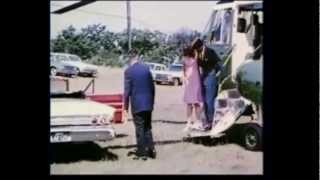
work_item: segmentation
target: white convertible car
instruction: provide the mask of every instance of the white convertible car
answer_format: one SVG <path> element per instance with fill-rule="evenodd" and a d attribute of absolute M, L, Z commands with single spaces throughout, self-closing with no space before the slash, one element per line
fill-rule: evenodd
<path fill-rule="evenodd" d="M 110 122 L 114 117 L 116 109 L 110 106 L 90 100 L 86 98 L 84 92 L 78 91 L 80 92 L 59 92 L 51 93 L 50 122 L 50 142 L 53 143 L 78 142 L 103 141 L 112 140 L 115 136 L 115 131 Z"/>

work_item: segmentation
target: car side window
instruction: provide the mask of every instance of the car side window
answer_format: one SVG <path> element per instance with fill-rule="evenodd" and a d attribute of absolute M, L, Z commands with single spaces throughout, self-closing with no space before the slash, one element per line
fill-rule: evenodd
<path fill-rule="evenodd" d="M 159 71 L 160 69 L 161 71 L 161 67 L 157 66 L 156 66 L 155 70 Z"/>
<path fill-rule="evenodd" d="M 62 55 L 58 55 L 57 58 L 58 61 L 67 61 L 68 59 L 66 56 Z"/>

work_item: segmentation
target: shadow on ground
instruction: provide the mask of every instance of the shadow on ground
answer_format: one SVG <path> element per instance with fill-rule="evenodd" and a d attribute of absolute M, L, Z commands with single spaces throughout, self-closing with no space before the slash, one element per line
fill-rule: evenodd
<path fill-rule="evenodd" d="M 163 145 L 174 144 L 181 143 L 185 142 L 181 139 L 182 140 L 172 140 L 156 141 L 154 142 L 156 146 L 157 145 Z M 129 144 L 131 145 L 121 145 L 109 146 L 105 148 L 106 150 L 109 149 L 129 149 L 134 148 L 138 145 L 134 144 Z"/>
<path fill-rule="evenodd" d="M 120 145 L 110 146 L 102 148 L 98 144 L 91 142 L 87 142 L 89 143 L 85 143 L 77 144 L 71 143 L 51 144 L 51 150 L 50 148 L 51 156 L 50 163 L 71 163 L 80 161 L 84 160 L 89 161 L 100 161 L 107 160 L 114 161 L 118 160 L 118 155 L 114 154 L 108 150 L 117 149 L 129 149 L 134 148 L 138 145 L 134 144 L 128 145 Z M 164 141 L 155 141 L 155 145 L 163 145 L 181 143 L 184 141 L 182 140 L 166 140 Z M 123 135 L 126 136 L 128 135 Z"/>
<path fill-rule="evenodd" d="M 67 143 L 61 144 L 51 144 L 51 150 L 50 148 L 51 156 L 50 163 L 70 163 L 79 161 L 83 160 L 92 161 L 96 161 L 107 160 L 114 161 L 118 160 L 118 156 L 108 150 L 119 149 L 128 149 L 135 148 L 137 144 L 107 146 L 103 148 L 97 144 L 92 142 L 76 144 Z M 235 144 L 239 145 L 243 147 L 243 137 L 242 133 L 244 128 L 247 124 L 235 124 L 227 131 L 225 136 L 218 138 L 210 138 L 209 136 L 189 138 L 171 140 L 155 141 L 155 145 L 158 146 L 171 144 L 184 143 L 188 143 L 199 144 L 205 146 L 215 146 L 229 144 Z M 122 138 L 129 136 L 126 134 L 118 134 L 116 138 Z"/>
<path fill-rule="evenodd" d="M 177 121 L 163 120 L 152 120 L 152 123 L 160 123 L 175 124 L 185 124 L 188 122 L 186 121 Z"/>
<path fill-rule="evenodd" d="M 152 120 L 152 123 L 160 123 L 175 124 L 185 124 L 188 122 L 186 121 L 177 121 L 163 120 Z M 133 119 L 128 119 L 128 121 L 133 121 Z"/>
<path fill-rule="evenodd" d="M 50 163 L 70 163 L 79 161 L 83 160 L 92 161 L 109 160 L 113 161 L 118 160 L 118 155 L 115 154 L 109 151 L 108 149 L 102 148 L 97 144 L 92 142 L 87 142 L 89 143 L 85 143 L 77 144 L 71 143 L 51 144 L 51 150 L 50 148 L 51 156 Z"/>

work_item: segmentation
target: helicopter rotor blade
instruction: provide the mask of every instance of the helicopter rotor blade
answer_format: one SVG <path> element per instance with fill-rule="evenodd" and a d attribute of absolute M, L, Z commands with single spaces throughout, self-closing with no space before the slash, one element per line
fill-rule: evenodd
<path fill-rule="evenodd" d="M 98 0 L 83 0 L 79 2 L 78 2 L 62 8 L 57 10 L 51 13 L 55 14 L 62 14 L 76 9 L 89 4 L 94 2 Z"/>

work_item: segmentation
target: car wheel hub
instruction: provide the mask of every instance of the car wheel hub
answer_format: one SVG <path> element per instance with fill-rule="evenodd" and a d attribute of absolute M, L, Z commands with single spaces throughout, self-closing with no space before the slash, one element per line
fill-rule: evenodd
<path fill-rule="evenodd" d="M 56 75 L 56 70 L 57 69 L 53 68 L 51 70 L 51 75 Z"/>
<path fill-rule="evenodd" d="M 252 130 L 248 132 L 245 138 L 246 142 L 246 145 L 249 147 L 253 147 L 257 145 L 257 137 L 256 133 Z"/>

